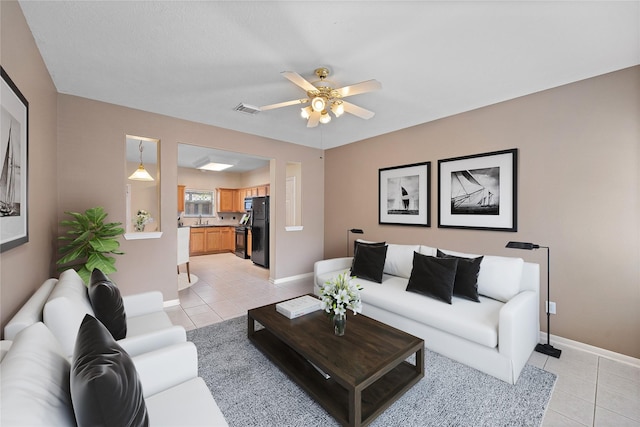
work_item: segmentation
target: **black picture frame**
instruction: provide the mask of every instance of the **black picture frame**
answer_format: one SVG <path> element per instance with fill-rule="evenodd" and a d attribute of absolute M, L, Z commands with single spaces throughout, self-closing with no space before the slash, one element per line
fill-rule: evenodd
<path fill-rule="evenodd" d="M 379 169 L 379 224 L 404 225 L 430 227 L 431 193 L 431 161 Z"/>
<path fill-rule="evenodd" d="M 513 232 L 517 231 L 517 149 L 504 150 L 447 159 L 438 161 L 438 227 Z"/>
<path fill-rule="evenodd" d="M 3 67 L 0 67 L 1 80 L 0 109 L 0 253 L 12 249 L 29 241 L 28 222 L 28 139 L 28 102 Z"/>

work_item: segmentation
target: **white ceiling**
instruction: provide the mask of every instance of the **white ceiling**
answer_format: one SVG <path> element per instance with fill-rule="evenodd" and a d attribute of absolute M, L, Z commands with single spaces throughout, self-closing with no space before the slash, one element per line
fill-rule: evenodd
<path fill-rule="evenodd" d="M 484 2 L 388 1 L 196 1 L 21 1 L 21 6 L 58 92 L 84 97 L 322 149 L 331 148 L 631 66 L 640 64 L 640 1 L 577 1 Z M 304 92 L 279 74 L 283 71 L 295 71 L 311 81 L 315 67 L 328 66 L 337 87 L 375 78 L 382 83 L 382 90 L 350 97 L 349 101 L 377 113 L 370 121 L 346 114 L 316 128 L 307 128 L 296 106 L 261 112 L 254 116 L 233 110 L 240 102 L 260 106 L 304 97 Z"/>

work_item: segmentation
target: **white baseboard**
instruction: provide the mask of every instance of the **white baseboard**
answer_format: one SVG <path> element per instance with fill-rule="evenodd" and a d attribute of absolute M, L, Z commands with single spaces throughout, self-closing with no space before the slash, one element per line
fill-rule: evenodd
<path fill-rule="evenodd" d="M 570 347 L 578 350 L 587 352 L 615 361 L 623 363 L 640 368 L 640 359 L 629 356 L 587 344 L 550 334 L 551 345 L 556 344 L 566 347 Z M 540 343 L 547 343 L 547 333 L 540 331 Z"/>
<path fill-rule="evenodd" d="M 306 273 L 298 275 L 286 277 L 284 278 L 276 279 L 272 281 L 271 280 L 269 281 L 275 285 L 273 286 L 278 286 L 286 284 L 289 282 L 296 281 L 309 278 L 309 277 L 313 277 L 313 272 L 309 272 L 311 273 Z"/>
<path fill-rule="evenodd" d="M 176 306 L 180 305 L 180 300 L 178 299 L 174 299 L 174 300 L 163 301 L 163 306 L 164 308 Z"/>

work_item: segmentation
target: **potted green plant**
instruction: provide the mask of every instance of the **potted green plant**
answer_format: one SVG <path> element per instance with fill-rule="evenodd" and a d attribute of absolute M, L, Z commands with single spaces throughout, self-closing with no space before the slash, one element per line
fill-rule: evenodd
<path fill-rule="evenodd" d="M 69 228 L 64 235 L 57 238 L 68 243 L 58 249 L 61 255 L 57 262 L 60 271 L 73 267 L 88 285 L 92 269 L 97 268 L 107 275 L 116 271 L 115 264 L 116 259 L 109 254 L 123 255 L 119 249 L 120 245 L 118 238 L 124 233 L 124 229 L 120 227 L 123 223 L 117 222 L 108 223 L 104 222 L 107 215 L 102 206 L 88 209 L 83 213 L 65 211 L 65 214 L 72 216 L 74 220 L 61 220 L 60 225 Z"/>

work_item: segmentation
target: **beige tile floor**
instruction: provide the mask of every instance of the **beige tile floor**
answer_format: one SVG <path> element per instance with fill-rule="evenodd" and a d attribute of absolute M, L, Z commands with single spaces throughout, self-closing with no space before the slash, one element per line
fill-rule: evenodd
<path fill-rule="evenodd" d="M 558 375 L 558 379 L 542 427 L 568 426 L 623 427 L 640 427 L 640 368 L 618 362 L 587 352 L 568 347 L 555 346 L 563 350 L 561 357 L 557 359 L 533 352 L 529 363 Z M 189 288 L 179 292 L 180 305 L 166 309 L 174 324 L 182 325 L 188 330 L 208 325 L 246 314 L 249 309 L 312 292 L 313 283 L 311 278 L 276 286 L 268 282 L 269 271 L 231 254 L 219 254 L 193 257 L 189 260 L 191 272 L 200 278 L 198 282 Z"/>

